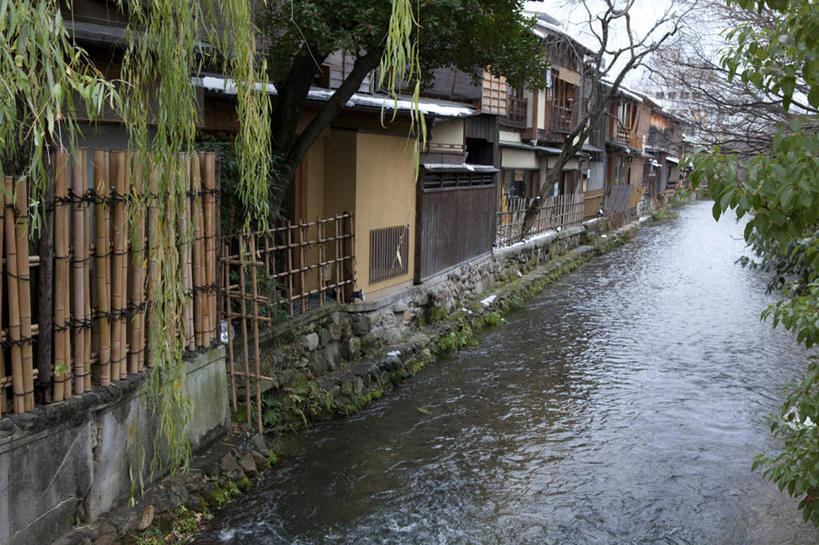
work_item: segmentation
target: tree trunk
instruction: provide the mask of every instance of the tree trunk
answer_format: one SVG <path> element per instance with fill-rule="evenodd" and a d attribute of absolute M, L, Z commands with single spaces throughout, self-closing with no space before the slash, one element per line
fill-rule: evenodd
<path fill-rule="evenodd" d="M 311 56 L 303 57 L 296 63 L 285 81 L 276 86 L 281 90 L 271 120 L 273 127 L 273 154 L 283 187 L 280 195 L 284 195 L 293 181 L 296 169 L 323 130 L 328 127 L 350 98 L 359 88 L 366 76 L 379 64 L 383 50 L 383 45 L 356 58 L 352 70 L 332 96 L 323 104 L 319 112 L 308 124 L 301 133 L 297 134 L 298 124 L 305 106 L 310 88 L 317 70 L 310 69 L 316 64 Z M 282 202 L 273 202 L 271 208 L 276 211 L 281 207 Z"/>

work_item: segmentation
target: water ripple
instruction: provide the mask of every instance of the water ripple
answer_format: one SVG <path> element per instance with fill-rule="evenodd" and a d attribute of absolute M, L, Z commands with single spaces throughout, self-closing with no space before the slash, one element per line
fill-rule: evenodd
<path fill-rule="evenodd" d="M 707 202 L 683 208 L 680 220 L 646 228 L 631 242 L 548 287 L 542 296 L 485 335 L 480 347 L 429 367 L 390 395 L 350 419 L 323 423 L 298 439 L 299 452 L 255 489 L 230 506 L 196 542 L 204 544 L 355 543 L 448 544 L 471 543 L 672 544 L 802 544 L 819 542 L 819 532 L 801 522 L 794 503 L 750 468 L 754 454 L 773 449 L 765 418 L 780 404 L 780 389 L 805 366 L 805 355 L 787 334 L 759 321 L 760 312 L 772 301 L 764 292 L 766 279 L 734 263 L 745 250 L 740 242 L 743 225 L 727 219 L 714 223 Z"/>

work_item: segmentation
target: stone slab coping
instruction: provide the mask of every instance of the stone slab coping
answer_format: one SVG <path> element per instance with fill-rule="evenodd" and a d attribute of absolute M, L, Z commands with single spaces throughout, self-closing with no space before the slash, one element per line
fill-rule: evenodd
<path fill-rule="evenodd" d="M 40 406 L 29 412 L 4 416 L 0 421 L 0 455 L 12 445 L 25 437 L 30 437 L 42 431 L 52 430 L 57 426 L 67 423 L 79 424 L 86 420 L 89 413 L 104 410 L 137 392 L 150 370 L 146 369 L 136 374 L 132 375 L 103 387 L 98 386 L 89 391 L 59 402 Z M 211 348 L 186 354 L 185 358 L 188 374 L 193 373 L 219 359 L 224 359 L 225 349 L 224 345 L 216 345 Z"/>

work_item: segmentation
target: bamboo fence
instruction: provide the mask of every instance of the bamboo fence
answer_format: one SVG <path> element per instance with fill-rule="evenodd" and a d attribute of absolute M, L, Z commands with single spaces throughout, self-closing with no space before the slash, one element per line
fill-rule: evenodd
<path fill-rule="evenodd" d="M 584 218 L 584 194 L 568 194 L 546 198 L 527 236 L 529 237 L 543 233 L 549 230 L 577 225 L 581 224 Z M 507 197 L 503 203 L 503 207 L 497 213 L 495 247 L 501 247 L 508 246 L 521 240 L 521 231 L 526 211 L 535 199 L 528 199 L 517 197 Z"/>
<path fill-rule="evenodd" d="M 160 266 L 152 257 L 161 215 L 156 200 L 158 171 L 131 151 L 79 149 L 71 156 L 62 150 L 55 154 L 52 184 L 46 198 L 47 221 L 54 223 L 36 243 L 29 240 L 27 185 L 25 180 L 8 176 L 2 180 L 4 206 L 0 212 L 0 416 L 33 410 L 36 404 L 60 401 L 141 372 L 155 363 L 147 347 L 151 307 L 149 288 L 159 277 Z M 189 176 L 185 217 L 177 228 L 188 302 L 184 315 L 185 347 L 191 351 L 206 348 L 218 340 L 218 206 L 217 162 L 215 152 L 184 155 Z M 32 281 L 41 287 L 38 295 L 32 288 Z"/>
<path fill-rule="evenodd" d="M 332 217 L 296 223 L 283 222 L 266 230 L 224 237 L 221 242 L 222 312 L 230 324 L 227 335 L 228 369 L 233 410 L 238 410 L 237 383 L 243 383 L 247 423 L 251 424 L 254 413 L 258 429 L 262 431 L 261 398 L 261 382 L 273 380 L 261 374 L 259 336 L 259 328 L 332 302 L 340 303 L 349 301 L 353 283 L 354 238 L 352 214 L 344 213 Z M 204 270 L 193 268 L 195 278 L 212 273 Z M 208 311 L 212 317 L 216 312 L 214 307 Z"/>

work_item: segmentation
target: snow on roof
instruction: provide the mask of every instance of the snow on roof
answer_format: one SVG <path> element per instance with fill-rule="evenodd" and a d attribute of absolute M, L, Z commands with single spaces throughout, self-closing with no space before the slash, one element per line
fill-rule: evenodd
<path fill-rule="evenodd" d="M 678 164 L 680 160 L 678 157 L 670 156 L 665 157 L 666 161 L 673 163 Z"/>
<path fill-rule="evenodd" d="M 354 93 L 345 105 L 349 107 L 359 107 L 384 108 L 388 110 L 408 111 L 412 109 L 412 100 L 402 99 L 395 100 L 391 97 L 383 95 L 368 95 L 360 93 Z M 419 102 L 419 109 L 423 114 L 444 117 L 466 117 L 478 114 L 476 109 L 468 106 L 437 100 L 421 98 Z M 237 93 L 235 82 L 231 79 L 217 76 L 206 76 L 199 78 L 192 78 L 192 84 L 213 91 L 233 95 Z M 326 101 L 334 94 L 333 90 L 313 87 L 308 93 L 308 100 Z M 266 91 L 273 96 L 277 94 L 276 87 L 272 83 L 266 85 Z M 256 84 L 256 89 L 261 91 L 264 87 L 260 84 Z"/>
<path fill-rule="evenodd" d="M 567 37 L 586 49 L 591 52 L 595 50 L 596 45 L 589 41 L 590 38 L 579 33 L 571 33 L 564 27 L 556 23 L 555 19 L 542 12 L 528 11 L 524 11 L 524 16 L 537 16 L 537 20 L 532 31 L 535 35 L 541 38 L 546 38 L 549 32 L 561 35 Z"/>
<path fill-rule="evenodd" d="M 476 109 L 471 107 L 449 103 L 443 101 L 421 98 L 419 101 L 419 110 L 426 115 L 430 115 L 446 117 L 465 117 L 474 115 L 478 113 Z M 396 100 L 391 97 L 380 95 L 367 95 L 355 93 L 351 98 L 350 102 L 353 102 L 355 106 L 382 108 L 408 111 L 412 109 L 412 100 L 400 99 Z M 327 92 L 332 95 L 332 90 Z"/>
<path fill-rule="evenodd" d="M 464 163 L 455 164 L 449 163 L 421 163 L 421 166 L 428 171 L 439 171 L 482 172 L 486 172 L 490 173 L 497 172 L 499 170 L 491 165 L 483 165 Z"/>
<path fill-rule="evenodd" d="M 622 84 L 620 84 L 617 91 L 618 93 L 626 96 L 640 103 L 644 102 L 642 96 L 633 91 L 632 91 Z M 613 87 L 613 82 L 606 79 L 602 79 L 601 83 L 609 87 Z"/>

